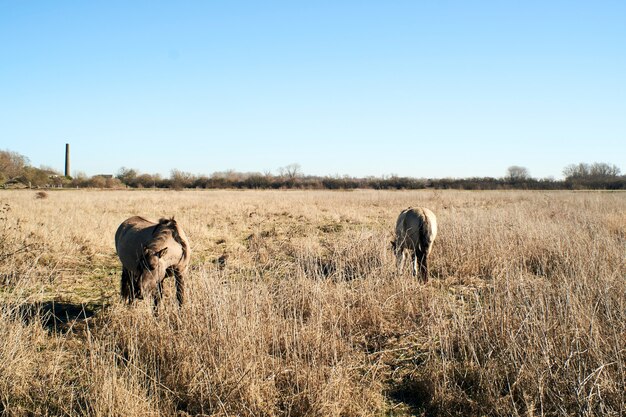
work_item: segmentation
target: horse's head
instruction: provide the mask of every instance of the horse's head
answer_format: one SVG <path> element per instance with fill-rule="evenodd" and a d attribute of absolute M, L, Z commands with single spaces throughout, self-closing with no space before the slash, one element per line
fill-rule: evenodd
<path fill-rule="evenodd" d="M 140 269 L 137 280 L 134 284 L 134 297 L 140 299 L 152 295 L 156 290 L 159 282 L 160 282 L 164 279 L 166 272 L 166 268 L 162 260 L 162 258 L 167 251 L 167 247 L 157 250 L 147 247 L 143 248 L 142 258 L 140 264 Z"/>
<path fill-rule="evenodd" d="M 397 241 L 397 237 L 396 234 L 392 232 L 393 233 L 389 233 L 390 244 L 389 248 L 395 253 L 398 245 Z"/>

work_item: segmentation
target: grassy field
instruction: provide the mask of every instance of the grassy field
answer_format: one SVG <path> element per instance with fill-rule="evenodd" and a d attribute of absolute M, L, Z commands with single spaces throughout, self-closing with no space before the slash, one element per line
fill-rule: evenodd
<path fill-rule="evenodd" d="M 0 414 L 10 416 L 44 415 L 139 416 L 175 415 L 264 416 L 496 416 L 624 416 L 626 407 L 626 193 L 585 192 L 331 191 L 50 191 L 40 199 L 34 191 L 0 191 Z M 170 278 L 160 316 L 153 316 L 149 301 L 127 306 L 119 299 L 120 266 L 114 251 L 114 231 L 125 218 L 137 214 L 153 219 L 173 215 L 190 238 L 193 254 L 187 281 L 187 303 L 178 310 Z M 430 259 L 431 281 L 421 285 L 407 270 L 397 273 L 389 243 L 397 214 L 408 205 L 430 207 L 438 217 L 439 233 Z"/>

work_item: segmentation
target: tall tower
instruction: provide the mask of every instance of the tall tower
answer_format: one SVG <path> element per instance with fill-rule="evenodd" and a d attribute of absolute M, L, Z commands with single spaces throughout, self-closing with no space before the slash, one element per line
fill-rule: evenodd
<path fill-rule="evenodd" d="M 67 178 L 70 174 L 70 147 L 69 143 L 66 143 L 65 154 L 65 175 Z"/>

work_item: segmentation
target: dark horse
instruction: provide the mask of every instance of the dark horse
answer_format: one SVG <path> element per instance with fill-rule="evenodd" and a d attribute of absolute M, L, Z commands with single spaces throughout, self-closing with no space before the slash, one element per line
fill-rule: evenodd
<path fill-rule="evenodd" d="M 179 305 L 184 302 L 184 277 L 189 263 L 191 252 L 187 238 L 184 232 L 174 219 L 162 219 L 155 223 L 138 216 L 134 216 L 124 221 L 118 228 L 115 235 L 116 251 L 122 265 L 121 296 L 130 303 L 136 298 L 140 299 L 153 295 L 155 308 L 162 297 L 162 284 L 166 276 L 175 276 L 176 294 Z"/>

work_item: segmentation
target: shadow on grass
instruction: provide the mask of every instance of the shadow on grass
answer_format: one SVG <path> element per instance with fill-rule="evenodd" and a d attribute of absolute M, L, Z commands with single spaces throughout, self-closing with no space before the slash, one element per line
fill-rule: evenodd
<path fill-rule="evenodd" d="M 40 321 L 42 326 L 51 332 L 64 332 L 72 330 L 76 325 L 80 326 L 96 315 L 96 313 L 103 309 L 105 305 L 99 304 L 89 304 L 62 302 L 52 300 L 21 305 L 18 310 L 20 316 L 25 323 L 31 323 L 36 320 Z"/>
<path fill-rule="evenodd" d="M 387 395 L 395 404 L 403 404 L 411 415 L 416 415 L 427 416 L 436 415 L 436 412 L 432 409 L 431 404 L 434 395 L 433 390 L 434 388 L 432 382 L 427 380 L 414 380 L 406 377 L 386 393 Z"/>

